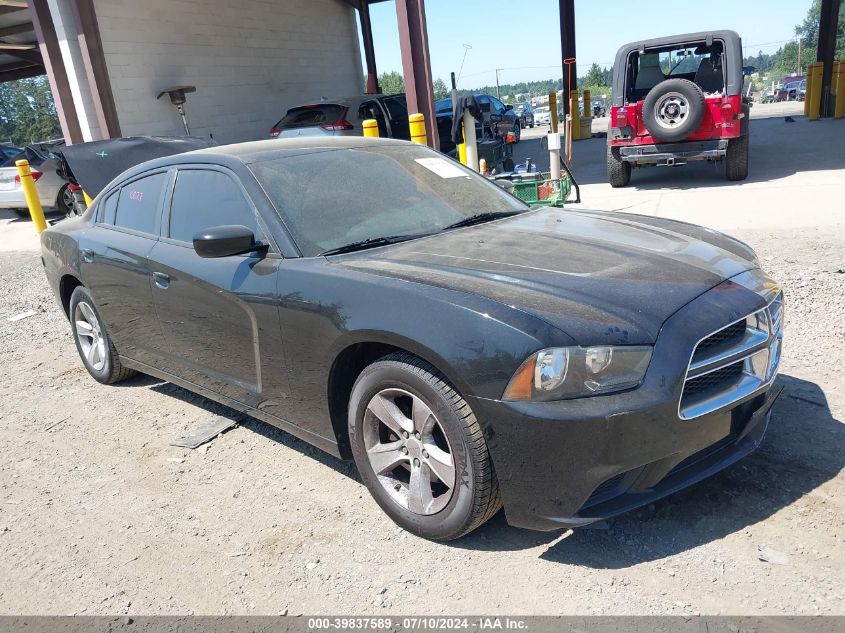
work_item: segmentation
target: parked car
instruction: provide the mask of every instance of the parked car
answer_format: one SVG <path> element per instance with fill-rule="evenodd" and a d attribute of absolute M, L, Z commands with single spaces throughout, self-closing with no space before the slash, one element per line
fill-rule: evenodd
<path fill-rule="evenodd" d="M 519 118 L 512 105 L 506 105 L 492 95 L 481 94 L 475 96 L 480 108 L 486 112 L 493 134 L 503 136 L 509 132 L 513 132 L 517 143 L 520 141 L 522 125 Z M 435 109 L 438 120 L 438 129 L 441 151 L 448 153 L 455 149 L 451 138 L 452 118 L 452 104 L 451 97 L 435 101 Z M 477 122 L 476 127 L 477 138 L 482 138 L 483 130 L 481 122 Z"/>
<path fill-rule="evenodd" d="M 527 127 L 533 128 L 535 124 L 534 121 L 534 110 L 530 103 L 524 102 L 516 105 L 514 109 L 520 120 L 520 124 L 523 129 Z"/>
<path fill-rule="evenodd" d="M 580 526 L 647 504 L 698 481 L 741 459 L 760 444 L 778 388 L 772 388 L 781 353 L 782 293 L 747 245 L 710 229 L 654 217 L 544 207 L 533 210 L 489 180 L 426 147 L 389 139 L 307 137 L 218 147 L 156 159 L 129 169 L 102 191 L 82 217 L 61 222 L 41 233 L 42 255 L 47 279 L 67 317 L 83 366 L 100 383 L 115 383 L 143 371 L 273 424 L 334 455 L 353 459 L 372 497 L 397 524 L 424 538 L 450 540 L 474 530 L 504 506 L 510 524 L 541 531 Z"/>
<path fill-rule="evenodd" d="M 748 173 L 748 152 L 750 100 L 743 94 L 742 46 L 739 35 L 733 31 L 723 30 L 665 37 L 631 43 L 619 48 L 614 66 L 610 128 L 607 140 L 607 178 L 613 187 L 624 187 L 629 183 L 633 166 L 674 165 L 696 160 L 725 161 L 728 180 L 744 180 Z"/>
<path fill-rule="evenodd" d="M 592 101 L 592 116 L 595 118 L 603 118 L 606 114 L 605 105 L 603 101 Z"/>
<path fill-rule="evenodd" d="M 0 208 L 12 210 L 25 217 L 29 213 L 23 189 L 15 162 L 23 158 L 29 161 L 39 198 L 43 207 L 55 209 L 64 215 L 74 210 L 74 195 L 67 181 L 57 174 L 58 160 L 53 154 L 33 147 L 26 147 L 0 163 Z"/>
<path fill-rule="evenodd" d="M 793 80 L 786 83 L 781 87 L 775 91 L 774 98 L 775 101 L 802 101 L 805 99 L 806 91 L 806 79 L 793 78 Z"/>
<path fill-rule="evenodd" d="M 22 148 L 9 144 L 0 144 L 0 163 L 4 163 L 11 158 L 18 156 L 23 151 Z"/>
<path fill-rule="evenodd" d="M 539 126 L 542 125 L 551 126 L 551 114 L 549 106 L 538 106 L 534 112 L 534 118 L 535 124 Z"/>
<path fill-rule="evenodd" d="M 282 118 L 269 130 L 270 138 L 285 138 L 317 135 L 342 136 L 346 135 L 363 136 L 362 121 L 369 119 L 378 120 L 380 136 L 410 140 L 410 134 L 406 98 L 404 94 L 384 95 L 361 95 L 306 104 L 290 108 Z"/>

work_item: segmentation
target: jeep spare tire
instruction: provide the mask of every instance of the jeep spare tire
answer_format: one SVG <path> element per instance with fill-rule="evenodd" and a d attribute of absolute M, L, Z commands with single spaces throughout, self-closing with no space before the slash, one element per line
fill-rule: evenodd
<path fill-rule="evenodd" d="M 697 130 L 704 116 L 706 104 L 704 94 L 696 84 L 686 79 L 675 78 L 662 81 L 649 91 L 644 101 L 643 110 L 644 125 L 650 134 L 658 140 L 665 142 L 675 142 L 682 141 Z"/>

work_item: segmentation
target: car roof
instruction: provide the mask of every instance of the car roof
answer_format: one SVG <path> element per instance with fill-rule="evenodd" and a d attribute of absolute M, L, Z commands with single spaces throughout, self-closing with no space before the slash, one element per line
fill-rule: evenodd
<path fill-rule="evenodd" d="M 151 169 L 196 163 L 230 166 L 257 162 L 321 151 L 352 149 L 376 146 L 389 146 L 412 145 L 409 141 L 393 139 L 350 136 L 308 136 L 282 139 L 271 139 L 216 146 L 171 155 L 147 161 L 129 169 L 115 179 L 121 181 Z"/>

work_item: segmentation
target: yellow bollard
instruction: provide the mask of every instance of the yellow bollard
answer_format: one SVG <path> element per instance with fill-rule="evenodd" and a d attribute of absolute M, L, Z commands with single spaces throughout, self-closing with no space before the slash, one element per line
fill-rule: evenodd
<path fill-rule="evenodd" d="M 558 133 L 559 127 L 559 120 L 558 113 L 556 92 L 550 92 L 548 96 L 550 113 L 550 128 L 553 133 Z"/>
<path fill-rule="evenodd" d="M 571 93 L 570 99 L 571 127 L 572 140 L 579 140 L 581 137 L 580 133 L 581 129 L 580 118 L 580 114 L 578 104 L 578 95 L 577 90 Z"/>
<path fill-rule="evenodd" d="M 845 59 L 834 63 L 834 81 L 835 97 L 834 118 L 840 119 L 845 117 Z"/>
<path fill-rule="evenodd" d="M 583 92 L 583 97 L 584 117 L 591 117 L 592 115 L 591 94 L 589 90 L 585 89 Z"/>
<path fill-rule="evenodd" d="M 19 177 L 24 190 L 26 201 L 35 230 L 39 234 L 45 230 L 47 226 L 43 210 L 36 188 L 35 182 L 32 177 L 29 161 L 24 159 L 16 161 Z"/>
<path fill-rule="evenodd" d="M 823 64 L 820 62 L 810 65 L 808 70 L 812 77 L 809 89 L 806 93 L 805 98 L 810 101 L 808 108 L 808 116 L 809 120 L 818 120 L 820 116 L 821 88 Z"/>
<path fill-rule="evenodd" d="M 84 200 L 86 204 L 86 208 L 91 206 L 92 202 L 92 199 L 84 190 L 82 191 Z"/>
<path fill-rule="evenodd" d="M 367 119 L 362 122 L 363 134 L 365 137 L 378 138 L 379 136 L 378 121 L 374 119 Z"/>
<path fill-rule="evenodd" d="M 810 111 L 810 95 L 812 91 L 812 87 L 813 79 L 811 71 L 813 64 L 808 64 L 807 69 L 805 75 L 805 88 L 804 111 L 804 116 L 809 117 Z"/>
<path fill-rule="evenodd" d="M 458 144 L 458 157 L 461 164 L 465 165 L 467 164 L 466 147 L 466 142 Z M 460 124 L 461 128 L 462 134 L 463 136 L 463 120 Z"/>
<path fill-rule="evenodd" d="M 427 138 L 425 120 L 423 113 L 417 113 L 409 115 L 409 124 L 411 141 L 423 145 L 427 145 Z"/>

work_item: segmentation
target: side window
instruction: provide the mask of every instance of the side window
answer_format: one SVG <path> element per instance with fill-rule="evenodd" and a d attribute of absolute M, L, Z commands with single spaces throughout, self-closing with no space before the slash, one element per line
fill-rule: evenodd
<path fill-rule="evenodd" d="M 192 242 L 194 235 L 206 228 L 223 225 L 242 225 L 251 229 L 255 234 L 257 240 L 263 240 L 263 235 L 258 227 L 255 214 L 240 188 L 231 177 L 218 171 L 195 169 L 185 169 L 179 171 L 172 199 L 170 215 L 169 238 L 185 242 Z"/>
<path fill-rule="evenodd" d="M 114 222 L 115 226 L 151 234 L 154 234 L 162 189 L 167 179 L 167 172 L 162 172 L 133 181 L 123 186 L 117 196 L 117 207 Z"/>
<path fill-rule="evenodd" d="M 497 114 L 503 115 L 505 111 L 505 107 L 503 103 L 496 98 L 491 97 L 491 101 L 493 108 L 494 113 Z"/>
<path fill-rule="evenodd" d="M 107 224 L 114 225 L 115 221 L 117 206 L 119 192 L 113 192 L 103 203 L 100 217 L 100 221 Z"/>

